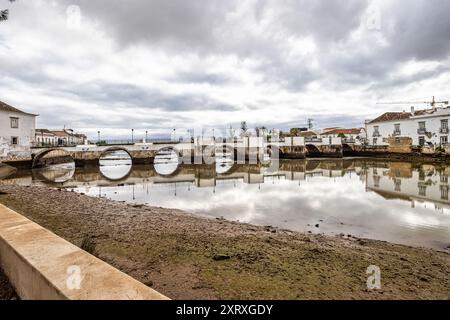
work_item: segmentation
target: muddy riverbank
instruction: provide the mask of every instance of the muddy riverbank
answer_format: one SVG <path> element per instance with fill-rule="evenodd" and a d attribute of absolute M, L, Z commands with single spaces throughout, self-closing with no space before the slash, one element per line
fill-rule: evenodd
<path fill-rule="evenodd" d="M 1 269 L 0 270 L 0 300 L 17 300 L 18 298 L 16 294 L 14 289 L 9 282 L 8 278 L 5 275 Z"/>
<path fill-rule="evenodd" d="M 100 258 L 173 299 L 393 299 L 450 299 L 450 257 L 449 253 L 391 244 L 379 241 L 357 239 L 350 236 L 332 237 L 291 232 L 270 227 L 260 227 L 217 219 L 204 219 L 176 210 L 133 205 L 90 197 L 67 191 L 42 187 L 0 186 L 0 202 L 21 213 L 76 245 L 80 245 L 88 237 L 95 246 L 95 253 Z M 371 264 L 381 268 L 382 289 L 377 291 L 367 291 L 367 269 Z"/>

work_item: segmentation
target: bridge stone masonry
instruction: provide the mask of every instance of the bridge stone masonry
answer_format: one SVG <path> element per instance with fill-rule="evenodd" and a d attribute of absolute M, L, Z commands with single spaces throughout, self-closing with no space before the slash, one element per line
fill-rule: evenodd
<path fill-rule="evenodd" d="M 232 154 L 234 159 L 239 162 L 261 162 L 265 154 L 269 154 L 272 158 L 291 159 L 303 159 L 307 157 L 322 157 L 339 158 L 344 156 L 345 151 L 355 151 L 354 147 L 348 144 L 343 144 L 341 138 L 307 140 L 302 137 L 288 137 L 272 141 L 259 137 L 245 137 L 238 139 L 227 140 L 208 138 L 198 138 L 191 142 L 165 143 L 138 143 L 130 145 L 111 145 L 107 146 L 89 145 L 82 145 L 71 147 L 37 148 L 32 150 L 30 167 L 34 168 L 43 167 L 47 165 L 68 162 L 68 159 L 73 160 L 77 166 L 98 165 L 101 158 L 108 153 L 114 151 L 125 151 L 130 157 L 133 164 L 152 164 L 156 156 L 163 151 L 174 151 L 182 162 L 188 164 L 214 163 L 216 155 L 225 153 Z"/>

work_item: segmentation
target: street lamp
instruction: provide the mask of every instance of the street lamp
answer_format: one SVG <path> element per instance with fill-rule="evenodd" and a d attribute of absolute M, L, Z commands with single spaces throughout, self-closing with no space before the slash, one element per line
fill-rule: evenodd
<path fill-rule="evenodd" d="M 173 132 L 173 141 L 176 141 L 176 130 L 174 127 Z"/>
<path fill-rule="evenodd" d="M 98 145 L 100 142 L 100 136 L 101 132 L 99 130 L 98 132 Z"/>
<path fill-rule="evenodd" d="M 134 144 L 134 129 L 131 129 L 132 139 L 132 144 Z"/>
<path fill-rule="evenodd" d="M 148 132 L 147 129 L 145 132 L 146 136 L 145 134 L 146 139 L 145 137 L 146 140 L 145 141 L 147 144 L 148 138 Z"/>

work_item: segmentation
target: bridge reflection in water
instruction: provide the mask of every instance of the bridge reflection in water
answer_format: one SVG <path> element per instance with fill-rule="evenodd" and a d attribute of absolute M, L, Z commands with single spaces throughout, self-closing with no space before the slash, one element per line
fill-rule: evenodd
<path fill-rule="evenodd" d="M 261 225 L 270 225 L 297 231 L 330 234 L 349 234 L 359 237 L 378 239 L 398 243 L 443 249 L 450 245 L 450 215 L 449 184 L 450 166 L 438 165 L 420 165 L 404 162 L 369 161 L 360 159 L 342 159 L 281 161 L 278 170 L 270 170 L 269 166 L 236 164 L 225 157 L 214 165 L 179 165 L 167 152 L 153 165 L 133 165 L 119 162 L 127 159 L 117 159 L 99 167 L 78 168 L 68 166 L 19 172 L 5 180 L 0 181 L 1 184 L 42 185 L 67 188 L 93 196 L 106 197 L 117 200 L 185 210 L 204 216 L 230 219 Z"/>

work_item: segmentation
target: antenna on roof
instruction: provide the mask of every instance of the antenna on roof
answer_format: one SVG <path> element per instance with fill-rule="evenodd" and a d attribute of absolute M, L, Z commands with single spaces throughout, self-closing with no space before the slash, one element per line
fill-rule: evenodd
<path fill-rule="evenodd" d="M 434 109 L 437 104 L 440 104 L 448 106 L 449 105 L 449 101 L 436 101 L 435 96 L 433 96 L 431 101 L 411 101 L 393 102 L 381 102 L 377 103 L 378 105 L 383 104 L 387 105 L 390 104 L 428 104 Z"/>

